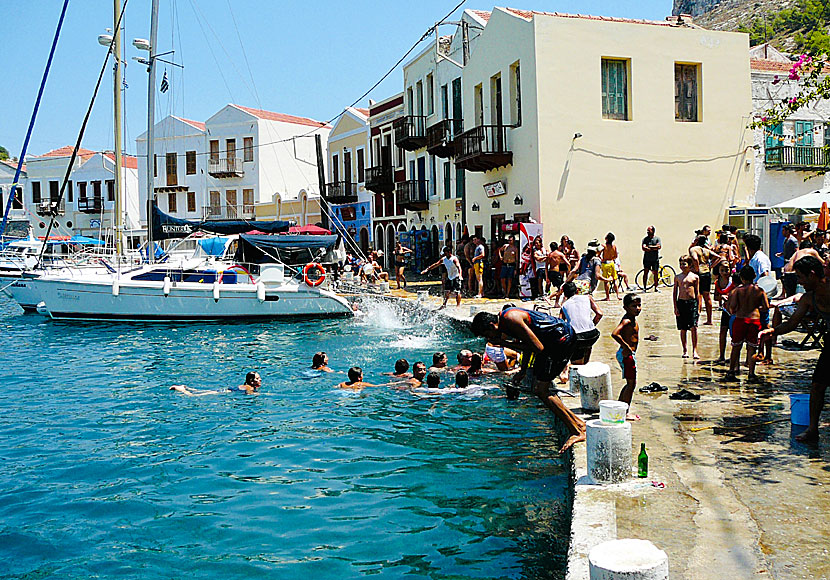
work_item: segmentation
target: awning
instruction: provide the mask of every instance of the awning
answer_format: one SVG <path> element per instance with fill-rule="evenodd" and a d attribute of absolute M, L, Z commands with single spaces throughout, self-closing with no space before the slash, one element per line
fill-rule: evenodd
<path fill-rule="evenodd" d="M 289 234 L 321 235 L 331 235 L 332 232 L 328 230 L 318 226 L 312 224 L 308 224 L 303 226 L 291 226 L 289 229 Z"/>
<path fill-rule="evenodd" d="M 830 189 L 821 189 L 771 206 L 773 209 L 796 209 L 814 211 L 818 211 L 821 207 L 823 202 L 830 202 Z"/>

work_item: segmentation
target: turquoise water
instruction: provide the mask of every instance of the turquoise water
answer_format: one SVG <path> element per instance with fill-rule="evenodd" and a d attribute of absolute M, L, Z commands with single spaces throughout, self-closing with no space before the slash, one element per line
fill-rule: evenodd
<path fill-rule="evenodd" d="M 306 370 L 314 351 L 327 350 L 335 370 L 361 364 L 368 381 L 381 382 L 397 357 L 426 360 L 436 348 L 453 353 L 474 341 L 449 328 L 411 319 L 385 307 L 369 307 L 369 320 L 289 323 L 141 325 L 50 322 L 36 315 L 24 315 L 4 297 L 0 297 L 0 528 L 0 578 L 332 578 L 417 576 L 435 578 L 563 578 L 569 530 L 568 469 L 558 454 L 551 416 L 532 398 L 509 403 L 498 389 L 474 396 L 418 398 L 405 391 L 382 387 L 352 394 L 331 388 L 343 375 L 315 377 Z M 261 372 L 265 390 L 258 396 L 227 394 L 189 398 L 169 390 L 174 383 L 213 389 L 238 384 L 249 368 Z"/>

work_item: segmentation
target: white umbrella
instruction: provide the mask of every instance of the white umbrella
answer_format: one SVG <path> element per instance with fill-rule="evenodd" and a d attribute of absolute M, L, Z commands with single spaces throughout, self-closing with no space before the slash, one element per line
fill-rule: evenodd
<path fill-rule="evenodd" d="M 821 207 L 823 202 L 830 204 L 830 189 L 823 189 L 808 193 L 800 196 L 771 206 L 774 209 L 787 209 L 792 208 L 797 209 L 818 211 Z"/>

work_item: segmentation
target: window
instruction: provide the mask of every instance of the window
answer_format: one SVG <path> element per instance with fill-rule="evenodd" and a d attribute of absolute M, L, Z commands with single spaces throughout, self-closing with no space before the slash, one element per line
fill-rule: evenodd
<path fill-rule="evenodd" d="M 254 189 L 243 189 L 242 196 L 243 212 L 247 214 L 253 214 L 254 210 Z"/>
<path fill-rule="evenodd" d="M 93 197 L 96 199 L 101 199 L 102 195 L 101 181 L 97 181 L 92 181 L 93 193 Z"/>
<path fill-rule="evenodd" d="M 490 89 L 491 101 L 491 124 L 498 126 L 503 126 L 504 124 L 502 98 L 502 79 L 500 74 L 491 77 Z"/>
<path fill-rule="evenodd" d="M 78 183 L 79 189 L 79 199 L 84 200 L 87 198 L 87 182 L 80 182 Z"/>
<path fill-rule="evenodd" d="M 823 127 L 823 144 L 826 146 L 830 146 L 830 123 L 826 122 Z"/>
<path fill-rule="evenodd" d="M 173 192 L 167 193 L 168 211 L 171 213 L 177 213 L 177 193 Z"/>
<path fill-rule="evenodd" d="M 218 162 L 219 158 L 219 140 L 210 140 L 209 145 L 210 156 L 210 160 L 214 162 Z"/>
<path fill-rule="evenodd" d="M 23 210 L 23 193 L 22 188 L 18 186 L 14 188 L 14 197 L 12 205 L 12 209 L 18 209 Z"/>
<path fill-rule="evenodd" d="M 444 195 L 444 199 L 451 199 L 452 195 L 451 186 L 451 174 L 450 161 L 443 162 L 443 177 Z"/>
<path fill-rule="evenodd" d="M 474 114 L 475 122 L 476 126 L 484 126 L 483 100 L 483 94 L 482 85 L 480 84 L 474 87 Z"/>
<path fill-rule="evenodd" d="M 618 59 L 601 59 L 602 118 L 606 119 L 629 120 L 628 109 L 628 96 L 627 61 Z"/>
<path fill-rule="evenodd" d="M 426 93 L 427 111 L 427 115 L 431 115 L 434 114 L 434 86 L 433 76 L 431 73 L 426 76 Z"/>
<path fill-rule="evenodd" d="M 226 158 L 231 159 L 235 159 L 236 155 L 236 143 L 235 139 L 226 139 Z"/>
<path fill-rule="evenodd" d="M 115 184 L 114 180 L 106 180 L 107 200 L 111 202 L 115 200 Z"/>
<path fill-rule="evenodd" d="M 192 175 L 197 173 L 196 151 L 186 151 L 186 175 Z"/>
<path fill-rule="evenodd" d="M 157 163 L 158 155 L 154 153 L 153 158 L 153 176 L 157 178 L 158 173 L 157 172 Z"/>
<path fill-rule="evenodd" d="M 166 153 L 166 184 L 169 186 L 177 186 L 177 155 L 174 151 L 174 153 Z"/>
<path fill-rule="evenodd" d="M 795 121 L 794 125 L 795 133 L 795 145 L 801 147 L 812 147 L 814 143 L 813 136 L 813 121 Z"/>
<path fill-rule="evenodd" d="M 236 190 L 226 190 L 225 195 L 226 204 L 227 208 L 227 217 L 232 218 L 237 218 L 237 194 Z"/>
<path fill-rule="evenodd" d="M 781 122 L 773 127 L 765 129 L 765 150 L 775 147 L 778 147 L 782 145 L 783 137 L 783 127 Z"/>
<path fill-rule="evenodd" d="M 409 115 L 415 115 L 414 102 L 413 91 L 412 87 L 407 87 L 407 110 Z"/>
<path fill-rule="evenodd" d="M 32 196 L 33 204 L 39 204 L 41 201 L 41 183 L 35 180 L 32 184 Z"/>
<path fill-rule="evenodd" d="M 700 66 L 695 64 L 683 64 L 675 63 L 675 118 L 677 121 L 690 122 L 698 122 L 699 118 L 698 96 L 699 76 L 699 72 Z"/>
<path fill-rule="evenodd" d="M 339 159 L 336 153 L 332 155 L 332 164 L 331 168 L 332 182 L 339 182 Z"/>
<path fill-rule="evenodd" d="M 456 198 L 463 198 L 465 190 L 465 170 L 456 167 Z"/>
<path fill-rule="evenodd" d="M 351 150 L 343 150 L 343 178 L 345 182 L 350 184 L 352 181 L 352 169 Z M 351 187 L 348 184 L 347 187 Z"/>
<path fill-rule="evenodd" d="M 423 116 L 424 112 L 424 97 L 423 84 L 420 80 L 416 84 L 416 104 L 415 102 L 416 110 L 416 115 Z"/>
<path fill-rule="evenodd" d="M 520 64 L 518 61 L 511 66 L 510 75 L 510 89 L 511 111 L 511 116 L 512 124 L 516 127 L 521 126 L 522 122 L 521 95 L 521 87 Z"/>
<path fill-rule="evenodd" d="M 358 183 L 363 183 L 365 180 L 365 170 L 364 149 L 357 149 L 356 153 L 357 157 L 357 179 Z"/>
<path fill-rule="evenodd" d="M 57 202 L 59 195 L 60 189 L 58 181 L 49 181 L 50 191 L 50 202 Z"/>
<path fill-rule="evenodd" d="M 196 194 L 192 191 L 188 191 L 186 195 L 187 208 L 187 212 L 193 213 L 196 212 Z"/>
<path fill-rule="evenodd" d="M 221 212 L 221 196 L 219 191 L 209 191 L 209 215 L 219 216 Z"/>
<path fill-rule="evenodd" d="M 445 84 L 440 87 L 441 103 L 441 115 L 442 119 L 449 119 L 449 99 L 448 86 Z"/>
<path fill-rule="evenodd" d="M 429 182 L 429 195 L 433 196 L 437 195 L 436 184 L 437 179 L 436 172 L 436 158 L 434 155 L 430 155 Z"/>
<path fill-rule="evenodd" d="M 245 137 L 243 140 L 243 146 L 244 162 L 254 162 L 254 152 L 253 137 Z"/>
<path fill-rule="evenodd" d="M 66 196 L 67 194 L 67 200 L 70 204 L 74 201 L 74 197 L 73 184 L 71 180 L 67 182 Z"/>

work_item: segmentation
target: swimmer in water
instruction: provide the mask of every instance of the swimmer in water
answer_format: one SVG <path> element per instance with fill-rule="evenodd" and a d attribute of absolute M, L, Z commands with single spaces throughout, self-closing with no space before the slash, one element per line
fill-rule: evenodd
<path fill-rule="evenodd" d="M 411 378 L 407 381 L 412 388 L 421 387 L 427 374 L 427 368 L 424 362 L 418 361 L 413 364 L 412 369 L 413 373 Z"/>
<path fill-rule="evenodd" d="M 426 380 L 425 380 L 427 388 L 436 389 L 440 388 L 441 377 L 440 377 L 439 373 L 433 371 L 426 375 Z"/>
<path fill-rule="evenodd" d="M 255 371 L 250 371 L 246 376 L 245 381 L 242 385 L 230 387 L 226 390 L 212 390 L 198 391 L 192 390 L 184 385 L 174 385 L 169 388 L 187 396 L 201 396 L 219 394 L 226 392 L 242 392 L 246 394 L 256 394 L 262 386 L 262 382 L 259 373 Z"/>
<path fill-rule="evenodd" d="M 326 353 L 321 351 L 313 355 L 311 369 L 324 372 L 335 372 L 330 368 L 328 366 L 328 357 Z"/>
<path fill-rule="evenodd" d="M 467 349 L 463 349 L 458 353 L 457 358 L 458 364 L 451 370 L 467 370 L 472 363 L 473 352 Z"/>
<path fill-rule="evenodd" d="M 394 373 L 382 373 L 385 375 L 392 376 L 398 378 L 409 378 L 413 375 L 408 372 L 410 365 L 406 359 L 400 359 L 395 362 L 394 369 Z"/>
<path fill-rule="evenodd" d="M 482 368 L 482 358 L 481 354 L 477 353 L 473 353 L 470 357 L 470 365 L 466 371 L 469 377 L 473 377 L 480 376 L 485 373 L 494 372 L 488 369 L 486 370 Z"/>
<path fill-rule="evenodd" d="M 433 354 L 432 362 L 432 366 L 428 369 L 431 371 L 441 372 L 447 370 L 447 365 L 448 359 L 446 353 L 442 352 L 437 352 Z"/>
<path fill-rule="evenodd" d="M 455 378 L 455 382 L 456 388 L 462 389 L 466 389 L 469 385 L 469 376 L 467 372 L 463 370 L 461 370 L 456 373 Z"/>
<path fill-rule="evenodd" d="M 348 371 L 348 380 L 337 385 L 338 388 L 354 390 L 360 390 L 366 387 L 370 387 L 383 386 L 373 384 L 363 381 L 363 372 L 360 366 L 353 366 Z"/>

